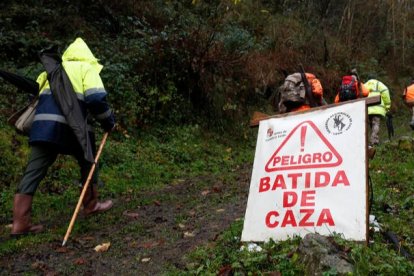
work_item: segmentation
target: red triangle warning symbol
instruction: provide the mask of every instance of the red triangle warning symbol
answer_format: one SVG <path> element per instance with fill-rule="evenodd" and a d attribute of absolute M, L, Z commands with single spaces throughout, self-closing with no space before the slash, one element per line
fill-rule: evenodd
<path fill-rule="evenodd" d="M 270 172 L 284 170 L 306 169 L 313 168 L 322 168 L 339 166 L 342 162 L 342 158 L 336 150 L 312 121 L 304 121 L 298 125 L 289 133 L 269 160 L 265 167 L 266 172 Z"/>

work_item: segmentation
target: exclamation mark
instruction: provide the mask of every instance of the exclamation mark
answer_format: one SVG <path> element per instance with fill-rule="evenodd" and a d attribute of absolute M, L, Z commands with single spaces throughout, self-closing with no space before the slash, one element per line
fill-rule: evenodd
<path fill-rule="evenodd" d="M 303 152 L 304 151 L 305 139 L 307 128 L 307 126 L 302 126 L 301 129 L 301 152 Z"/>

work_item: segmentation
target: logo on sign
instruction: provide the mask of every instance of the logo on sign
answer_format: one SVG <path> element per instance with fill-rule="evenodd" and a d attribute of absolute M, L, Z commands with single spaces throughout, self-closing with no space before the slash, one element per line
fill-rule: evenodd
<path fill-rule="evenodd" d="M 352 124 L 352 119 L 350 115 L 346 113 L 342 112 L 337 112 L 329 117 L 326 122 L 325 125 L 327 132 L 334 135 L 338 135 L 341 134 L 346 131 L 349 130 Z"/>
<path fill-rule="evenodd" d="M 342 158 L 336 150 L 312 121 L 304 121 L 295 127 L 288 135 L 268 161 L 265 167 L 266 172 L 285 170 L 334 167 L 339 166 L 342 162 Z"/>
<path fill-rule="evenodd" d="M 272 137 L 273 133 L 273 129 L 272 128 L 268 128 L 267 133 L 267 137 Z"/>

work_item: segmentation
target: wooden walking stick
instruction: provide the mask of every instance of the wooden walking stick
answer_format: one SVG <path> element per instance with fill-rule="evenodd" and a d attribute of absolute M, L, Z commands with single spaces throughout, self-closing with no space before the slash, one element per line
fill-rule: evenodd
<path fill-rule="evenodd" d="M 76 207 L 69 225 L 67 230 L 63 241 L 62 246 L 65 246 L 73 227 L 78 214 L 86 192 L 93 175 L 95 168 L 100 156 L 104 145 L 108 136 L 109 132 L 106 132 L 103 136 L 102 140 L 101 142 L 97 153 L 93 164 L 91 168 L 87 179 L 84 185 L 79 199 Z"/>

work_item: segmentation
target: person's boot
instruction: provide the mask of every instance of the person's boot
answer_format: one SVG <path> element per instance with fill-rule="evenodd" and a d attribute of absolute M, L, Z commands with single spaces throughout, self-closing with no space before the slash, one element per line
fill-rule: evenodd
<path fill-rule="evenodd" d="M 31 213 L 33 196 L 24 194 L 15 194 L 14 198 L 13 209 L 13 220 L 12 229 L 10 234 L 12 237 L 16 237 L 33 233 L 38 233 L 42 231 L 44 226 L 40 225 L 31 225 Z"/>
<path fill-rule="evenodd" d="M 103 212 L 109 210 L 113 205 L 113 204 L 112 200 L 108 200 L 101 202 L 98 201 L 98 192 L 97 185 L 92 185 L 90 186 L 89 186 L 85 193 L 85 195 L 83 201 L 83 208 L 84 206 L 83 212 L 85 216 L 88 216 L 94 214 Z"/>

